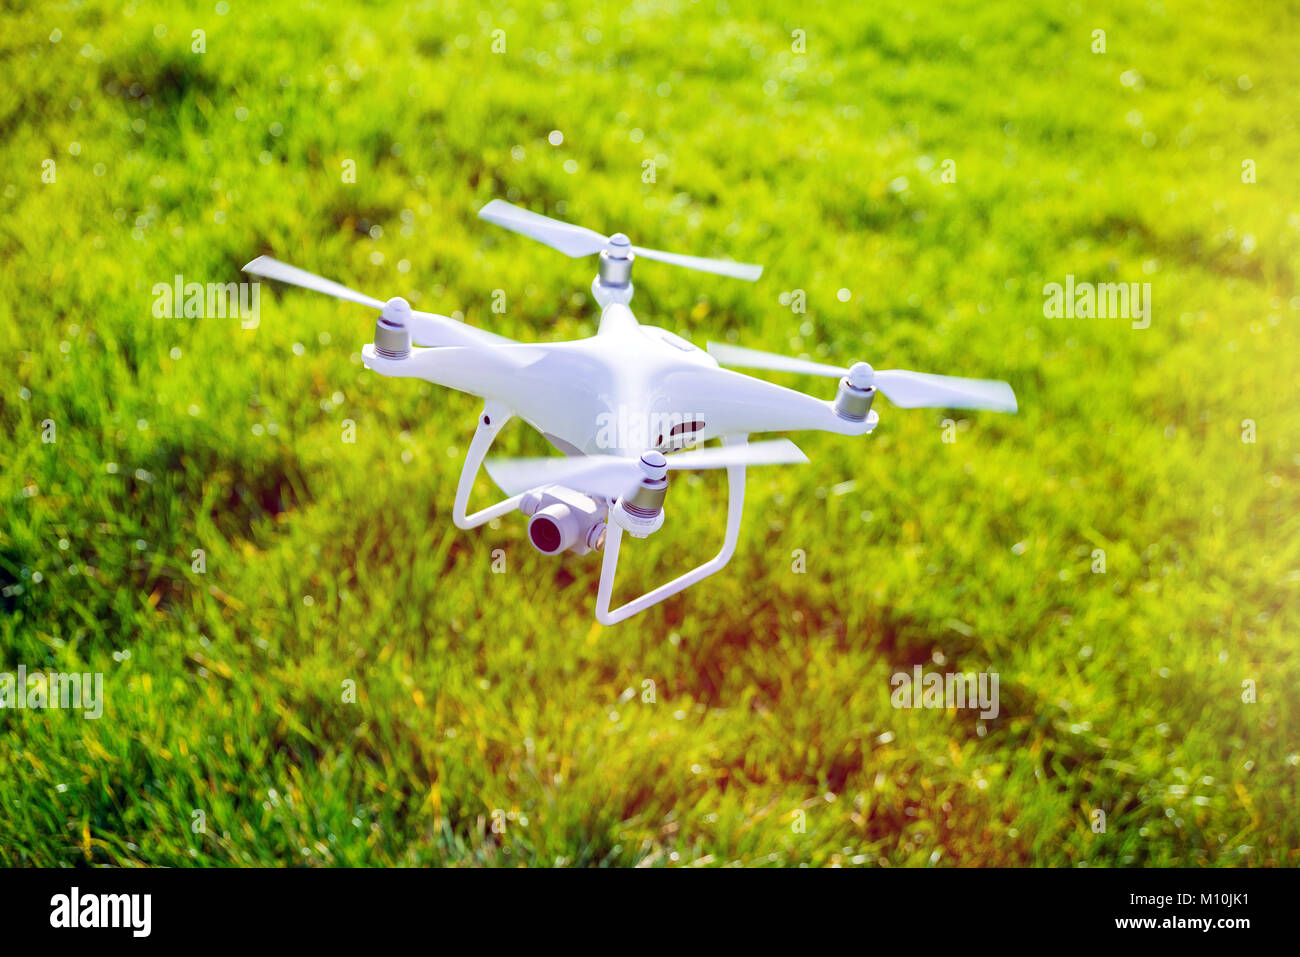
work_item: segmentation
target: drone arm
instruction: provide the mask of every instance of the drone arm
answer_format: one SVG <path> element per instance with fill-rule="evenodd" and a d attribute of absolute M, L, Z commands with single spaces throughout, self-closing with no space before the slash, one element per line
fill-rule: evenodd
<path fill-rule="evenodd" d="M 371 343 L 361 349 L 362 361 L 366 368 L 384 376 L 422 379 L 431 383 L 486 398 L 494 396 L 510 400 L 512 396 L 524 394 L 536 388 L 534 381 L 527 377 L 525 370 L 547 354 L 545 347 L 531 344 L 515 343 L 488 344 L 468 346 L 444 346 L 412 349 L 409 356 L 395 359 L 382 356 Z"/>
<path fill-rule="evenodd" d="M 616 624 L 654 605 L 717 572 L 729 562 L 736 548 L 743 514 L 746 467 L 730 465 L 727 469 L 729 490 L 727 525 L 722 549 L 713 559 L 641 596 L 615 609 L 610 610 L 623 530 L 614 520 L 608 521 L 604 548 L 604 553 L 595 614 L 598 621 L 604 625 Z M 722 439 L 724 445 L 746 444 L 748 435 L 727 436 Z"/>
<path fill-rule="evenodd" d="M 676 390 L 688 408 L 710 409 L 709 434 L 721 434 L 817 430 L 846 435 L 862 435 L 873 430 L 879 417 L 873 413 L 863 421 L 853 421 L 837 415 L 833 403 L 760 379 L 730 370 L 715 368 L 693 369 L 683 376 Z"/>
<path fill-rule="evenodd" d="M 467 346 L 511 344 L 515 341 L 490 331 L 468 325 L 452 318 L 432 313 L 412 311 L 406 321 L 411 334 L 413 344 L 423 347 Z"/>
<path fill-rule="evenodd" d="M 498 432 L 513 416 L 513 412 L 498 400 L 487 399 L 478 421 L 478 427 L 467 454 L 457 489 L 453 512 L 453 520 L 456 526 L 462 529 L 474 528 L 516 510 L 524 495 L 518 494 L 471 514 L 466 514 L 473 486 L 484 459 Z"/>

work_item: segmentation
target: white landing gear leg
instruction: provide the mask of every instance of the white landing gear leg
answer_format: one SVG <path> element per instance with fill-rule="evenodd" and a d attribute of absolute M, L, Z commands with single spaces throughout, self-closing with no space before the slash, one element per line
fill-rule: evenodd
<path fill-rule="evenodd" d="M 612 625 L 631 617 L 717 572 L 728 563 L 735 551 L 743 513 L 746 470 L 744 466 L 729 466 L 727 470 L 729 491 L 727 522 L 724 543 L 720 552 L 711 560 L 612 611 L 610 606 L 617 568 L 623 531 L 615 514 L 620 505 L 611 506 L 609 520 L 607 524 L 602 569 L 595 612 L 596 619 L 603 625 Z M 747 434 L 723 437 L 723 445 L 736 445 L 747 444 Z"/>
<path fill-rule="evenodd" d="M 477 429 L 467 454 L 457 489 L 453 512 L 453 520 L 456 526 L 462 529 L 474 528 L 516 510 L 524 494 L 513 496 L 470 515 L 466 513 L 473 486 L 484 459 L 498 432 L 513 416 L 512 411 L 495 400 L 487 400 L 479 417 Z"/>

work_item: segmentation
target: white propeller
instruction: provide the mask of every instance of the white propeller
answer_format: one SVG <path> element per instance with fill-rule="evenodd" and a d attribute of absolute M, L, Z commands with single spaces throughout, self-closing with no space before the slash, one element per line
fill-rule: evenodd
<path fill-rule="evenodd" d="M 382 309 L 384 303 L 335 282 L 266 256 L 260 256 L 243 267 L 244 272 L 265 278 L 277 280 L 377 309 Z"/>
<path fill-rule="evenodd" d="M 613 499 L 632 493 L 644 478 L 653 476 L 666 470 L 709 469 L 739 466 L 807 463 L 807 456 L 793 443 L 785 438 L 749 444 L 703 448 L 665 456 L 657 452 L 648 452 L 643 458 L 608 455 L 578 456 L 562 458 L 514 458 L 491 459 L 483 463 L 490 476 L 501 489 L 512 495 L 545 485 L 556 484 L 592 495 Z"/>
<path fill-rule="evenodd" d="M 464 345 L 513 342 L 506 337 L 467 325 L 450 317 L 409 309 L 404 300 L 394 299 L 385 303 L 335 282 L 266 256 L 260 256 L 243 267 L 243 271 L 251 275 L 276 280 L 376 309 L 393 316 L 409 327 L 414 344 L 424 346 Z"/>
<path fill-rule="evenodd" d="M 498 199 L 490 201 L 479 212 L 480 218 L 539 241 L 575 258 L 599 253 L 609 245 L 613 237 L 604 236 L 592 230 L 566 223 L 513 205 Z M 750 281 L 759 279 L 764 268 L 760 265 L 697 257 L 635 246 L 630 246 L 635 255 L 688 268 Z"/>
<path fill-rule="evenodd" d="M 725 344 L 708 342 L 707 352 L 723 365 L 833 377 L 849 376 L 853 385 L 862 388 L 873 385 L 895 405 L 905 408 L 950 408 L 977 409 L 1013 413 L 1017 411 L 1017 402 L 1011 386 L 1003 381 L 966 378 L 922 373 L 905 370 L 874 370 L 864 362 L 847 368 Z"/>

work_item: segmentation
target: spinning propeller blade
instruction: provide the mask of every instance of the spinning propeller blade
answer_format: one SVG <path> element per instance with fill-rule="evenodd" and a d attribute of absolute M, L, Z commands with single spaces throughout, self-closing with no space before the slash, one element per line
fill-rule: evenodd
<path fill-rule="evenodd" d="M 634 487 L 641 480 L 642 470 L 637 459 L 602 455 L 584 456 L 560 458 L 502 458 L 485 460 L 484 467 L 497 485 L 511 495 L 544 485 L 557 484 L 588 494 L 613 499 Z"/>
<path fill-rule="evenodd" d="M 260 256 L 243 267 L 243 271 L 249 274 L 283 282 L 377 309 L 382 309 L 384 303 L 337 283 L 266 256 Z"/>
<path fill-rule="evenodd" d="M 895 405 L 905 408 L 953 408 L 985 410 L 1008 413 L 1016 413 L 1018 406 L 1013 390 L 1006 381 L 975 379 L 922 373 L 904 370 L 883 370 L 875 373 L 875 386 Z"/>
<path fill-rule="evenodd" d="M 666 457 L 667 467 L 671 470 L 707 469 L 733 466 L 791 464 L 803 464 L 809 461 L 806 455 L 789 439 L 774 439 L 745 445 L 716 446 L 683 451 Z"/>
<path fill-rule="evenodd" d="M 557 484 L 591 495 L 612 499 L 632 493 L 646 474 L 639 458 L 605 455 L 559 458 L 507 458 L 487 460 L 483 465 L 497 485 L 511 495 L 549 484 Z M 807 463 L 807 456 L 789 439 L 776 439 L 752 444 L 703 448 L 664 456 L 668 470 L 709 469 L 737 466 Z"/>
<path fill-rule="evenodd" d="M 598 253 L 607 246 L 608 239 L 592 230 L 566 223 L 513 205 L 498 199 L 490 201 L 478 213 L 480 218 L 546 244 L 571 257 L 579 257 Z"/>
<path fill-rule="evenodd" d="M 450 317 L 409 309 L 404 300 L 398 300 L 402 303 L 401 322 L 409 327 L 413 344 L 423 346 L 468 345 L 484 343 L 508 343 L 513 341 L 506 337 L 467 325 Z M 266 256 L 260 256 L 243 267 L 243 271 L 252 275 L 280 281 L 382 311 L 388 309 L 394 302 L 385 303 L 335 282 Z"/>
<path fill-rule="evenodd" d="M 717 343 L 710 341 L 707 345 L 707 352 L 724 365 L 832 377 L 842 376 L 846 371 L 838 367 L 807 360 L 732 345 Z"/>
<path fill-rule="evenodd" d="M 705 258 L 662 251 L 633 245 L 633 252 L 638 256 L 695 270 L 753 282 L 761 277 L 763 266 L 755 264 Z"/>
<path fill-rule="evenodd" d="M 872 370 L 864 364 L 858 364 L 862 367 L 860 382 L 872 384 L 894 404 L 904 408 L 949 408 L 976 409 L 1013 413 L 1017 411 L 1017 402 L 1011 386 L 1003 381 L 966 378 L 922 373 L 905 370 Z M 834 377 L 849 375 L 850 369 L 731 345 L 708 342 L 707 352 L 723 365 Z"/>
<path fill-rule="evenodd" d="M 607 247 L 611 239 L 592 230 L 566 223 L 513 205 L 498 199 L 490 201 L 479 212 L 480 218 L 539 241 L 571 257 L 578 257 L 597 254 Z M 755 282 L 761 276 L 762 266 L 758 265 L 684 255 L 636 246 L 631 246 L 632 251 L 639 256 L 692 269 Z"/>

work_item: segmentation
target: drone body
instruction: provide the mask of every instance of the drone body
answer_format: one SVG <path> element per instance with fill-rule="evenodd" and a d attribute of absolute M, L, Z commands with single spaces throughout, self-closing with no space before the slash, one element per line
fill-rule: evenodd
<path fill-rule="evenodd" d="M 1015 410 L 1015 398 L 1006 383 L 872 369 L 863 362 L 846 369 L 711 343 L 706 352 L 667 330 L 640 324 L 631 310 L 633 260 L 642 257 L 749 280 L 757 279 L 762 267 L 686 256 L 631 246 L 623 234 L 607 237 L 496 201 L 484 207 L 479 216 L 546 243 L 571 256 L 601 254 L 592 293 L 602 310 L 598 333 L 582 340 L 525 344 L 435 314 L 416 312 L 400 297 L 385 303 L 264 256 L 246 265 L 245 272 L 298 285 L 379 309 L 374 341 L 361 350 L 365 366 L 383 376 L 421 379 L 480 397 L 484 403 L 458 485 L 452 519 L 459 528 L 473 528 L 518 509 L 529 516 L 529 541 L 545 554 L 604 552 L 595 616 L 603 624 L 616 624 L 714 573 L 730 560 L 739 537 L 747 466 L 806 462 L 808 458 L 786 439 L 749 444 L 751 433 L 818 430 L 857 437 L 874 430 L 879 416 L 871 407 L 877 387 L 897 405 Z M 623 533 L 642 539 L 662 527 L 670 469 L 726 468 L 729 488 L 728 520 L 723 547 L 712 560 L 619 607 L 610 609 Z M 549 440 L 565 457 L 485 461 L 497 433 L 514 416 L 522 419 Z M 720 363 L 839 377 L 838 393 L 829 401 L 719 367 Z M 467 500 L 482 466 L 509 497 L 492 506 L 469 514 Z M 720 439 L 721 446 L 702 447 L 710 439 Z"/>

